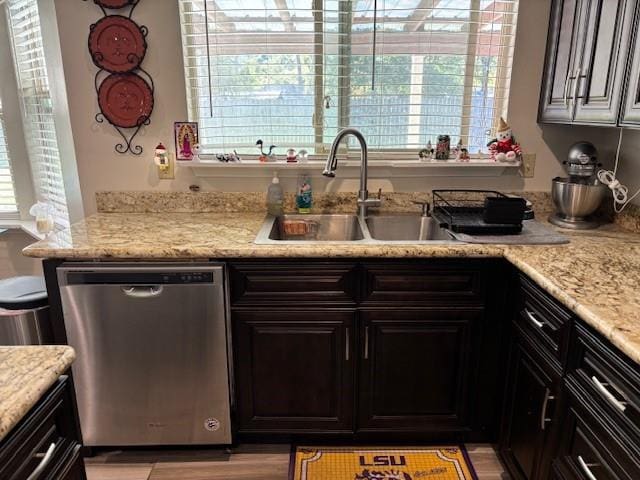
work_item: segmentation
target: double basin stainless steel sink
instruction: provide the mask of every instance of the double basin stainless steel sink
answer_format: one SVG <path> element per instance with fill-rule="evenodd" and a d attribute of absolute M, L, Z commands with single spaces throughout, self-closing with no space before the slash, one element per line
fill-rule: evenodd
<path fill-rule="evenodd" d="M 289 214 L 280 216 L 267 216 L 255 242 L 259 244 L 292 244 L 343 243 L 366 244 L 393 243 L 453 243 L 457 241 L 431 217 L 414 214 L 382 214 L 370 215 L 365 218 L 349 214 Z"/>

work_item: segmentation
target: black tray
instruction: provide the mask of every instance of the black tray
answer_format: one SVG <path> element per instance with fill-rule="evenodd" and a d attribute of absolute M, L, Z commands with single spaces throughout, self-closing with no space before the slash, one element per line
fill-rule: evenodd
<path fill-rule="evenodd" d="M 488 223 L 484 222 L 485 208 L 485 200 L 490 197 L 499 198 L 509 198 L 498 191 L 480 190 L 433 190 L 433 216 L 442 226 L 456 233 L 462 233 L 472 235 L 513 235 L 521 233 L 523 227 L 521 223 L 517 224 L 511 223 Z"/>

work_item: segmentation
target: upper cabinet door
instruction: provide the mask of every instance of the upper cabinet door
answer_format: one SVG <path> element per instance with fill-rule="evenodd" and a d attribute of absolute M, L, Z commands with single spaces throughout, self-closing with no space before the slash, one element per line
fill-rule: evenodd
<path fill-rule="evenodd" d="M 569 123 L 573 120 L 574 104 L 572 100 L 573 87 L 575 80 L 578 63 L 577 53 L 578 47 L 578 27 L 580 19 L 580 0 L 557 0 L 553 2 L 548 38 L 546 62 L 539 116 L 539 121 L 545 123 Z"/>
<path fill-rule="evenodd" d="M 622 111 L 620 124 L 624 126 L 631 126 L 636 127 L 640 126 L 640 36 L 637 31 L 634 36 L 633 43 L 630 47 L 632 58 L 632 62 L 629 71 L 629 75 L 627 81 L 627 88 L 625 100 Z M 634 29 L 637 30 L 637 22 Z"/>
<path fill-rule="evenodd" d="M 585 31 L 578 36 L 584 39 L 584 46 L 581 50 L 579 65 L 573 75 L 572 94 L 576 107 L 574 121 L 578 123 L 591 123 L 603 125 L 615 125 L 618 120 L 618 114 L 624 91 L 624 80 L 635 10 L 636 0 L 582 0 L 581 27 Z"/>

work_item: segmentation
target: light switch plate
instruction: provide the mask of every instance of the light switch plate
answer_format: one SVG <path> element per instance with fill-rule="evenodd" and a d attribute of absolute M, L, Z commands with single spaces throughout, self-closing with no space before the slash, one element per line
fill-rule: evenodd
<path fill-rule="evenodd" d="M 175 157 L 173 153 L 168 153 L 167 155 L 169 166 L 168 170 L 162 170 L 158 167 L 158 175 L 159 179 L 175 179 Z"/>
<path fill-rule="evenodd" d="M 533 178 L 535 173 L 536 154 L 530 153 L 525 153 L 522 157 L 522 176 L 525 178 Z"/>

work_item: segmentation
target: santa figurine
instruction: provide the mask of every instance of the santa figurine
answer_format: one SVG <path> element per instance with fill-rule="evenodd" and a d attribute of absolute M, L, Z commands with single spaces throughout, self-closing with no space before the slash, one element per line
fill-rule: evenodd
<path fill-rule="evenodd" d="M 522 152 L 520 145 L 515 140 L 511 128 L 501 116 L 498 129 L 496 133 L 496 138 L 490 141 L 487 145 L 489 149 L 491 157 L 494 161 L 503 162 L 515 162 L 521 156 Z"/>

